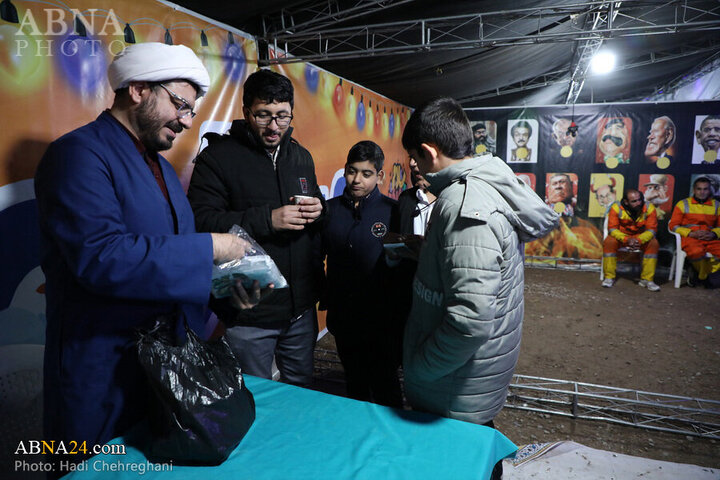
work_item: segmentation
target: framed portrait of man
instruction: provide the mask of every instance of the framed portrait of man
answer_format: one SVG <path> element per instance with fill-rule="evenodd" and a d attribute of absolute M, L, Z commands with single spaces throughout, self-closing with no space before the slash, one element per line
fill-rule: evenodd
<path fill-rule="evenodd" d="M 545 202 L 558 213 L 563 216 L 570 217 L 574 216 L 574 212 L 577 204 L 578 178 L 576 173 L 555 172 L 546 174 L 546 183 Z"/>
<path fill-rule="evenodd" d="M 673 192 L 675 183 L 675 179 L 673 175 L 665 174 L 640 174 L 638 180 L 639 190 L 643 193 L 645 201 L 654 205 L 657 211 L 658 220 L 668 219 L 671 214 L 673 206 Z"/>
<path fill-rule="evenodd" d="M 537 163 L 538 139 L 538 121 L 534 119 L 516 119 L 508 121 L 507 160 L 508 163 Z"/>
<path fill-rule="evenodd" d="M 488 152 L 495 155 L 497 146 L 496 140 L 497 138 L 497 125 L 495 121 L 489 120 L 484 120 L 470 124 L 473 132 L 473 151 L 477 154 L 481 154 Z"/>
<path fill-rule="evenodd" d="M 692 158 L 692 164 L 720 165 L 720 114 L 714 114 L 712 115 L 704 115 L 696 116 Z"/>
<path fill-rule="evenodd" d="M 588 212 L 588 217 L 604 217 L 612 204 L 619 200 L 622 196 L 624 189 L 624 176 L 620 174 L 595 173 L 591 174 L 589 191 Z"/>
<path fill-rule="evenodd" d="M 598 122 L 596 160 L 596 163 L 603 163 L 609 168 L 615 168 L 621 164 L 626 164 L 630 163 L 632 120 L 627 117 L 604 117 Z"/>
<path fill-rule="evenodd" d="M 674 159 L 677 136 L 677 129 L 674 121 L 668 115 L 663 115 L 653 119 L 649 127 L 644 149 L 644 155 L 648 163 L 654 163 L 659 169 L 665 169 L 669 167 Z"/>

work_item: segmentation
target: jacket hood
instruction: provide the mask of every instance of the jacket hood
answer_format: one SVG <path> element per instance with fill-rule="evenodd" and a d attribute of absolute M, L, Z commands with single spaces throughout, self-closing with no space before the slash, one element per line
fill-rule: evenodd
<path fill-rule="evenodd" d="M 504 215 L 516 230 L 522 241 L 531 241 L 544 236 L 559 225 L 559 215 L 546 205 L 538 195 L 527 185 L 499 158 L 486 155 L 471 157 L 435 173 L 426 174 L 426 178 L 430 183 L 429 191 L 438 196 L 446 187 L 455 182 L 462 182 L 466 184 L 466 190 L 461 209 L 461 215 L 485 221 L 491 213 L 499 212 Z"/>

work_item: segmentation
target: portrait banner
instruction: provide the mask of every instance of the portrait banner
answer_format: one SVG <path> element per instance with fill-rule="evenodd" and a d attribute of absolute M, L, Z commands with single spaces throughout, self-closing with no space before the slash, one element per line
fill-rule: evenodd
<path fill-rule="evenodd" d="M 661 246 L 659 261 L 661 265 L 670 265 L 674 243 L 667 230 L 667 223 L 675 203 L 692 195 L 691 181 L 699 175 L 707 176 L 717 183 L 713 188 L 716 196 L 720 196 L 719 152 L 720 148 L 720 101 L 701 102 L 598 104 L 544 106 L 538 107 L 466 109 L 471 124 L 496 124 L 496 150 L 523 181 L 533 185 L 534 190 L 561 216 L 560 227 L 544 238 L 527 244 L 525 252 L 531 262 L 598 266 L 602 257 L 602 226 L 605 215 L 613 202 L 620 202 L 627 189 L 636 189 L 657 208 L 660 222 L 657 235 Z"/>

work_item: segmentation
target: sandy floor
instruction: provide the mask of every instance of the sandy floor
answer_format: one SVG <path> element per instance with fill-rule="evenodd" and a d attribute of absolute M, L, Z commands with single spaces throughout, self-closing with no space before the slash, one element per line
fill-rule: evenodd
<path fill-rule="evenodd" d="M 661 292 L 653 293 L 636 285 L 629 277 L 621 277 L 612 289 L 601 288 L 598 273 L 533 269 L 526 269 L 526 310 L 522 348 L 517 373 L 660 393 L 716 400 L 720 400 L 720 291 L 683 286 L 678 290 L 668 283 L 662 284 Z M 572 440 L 594 448 L 669 461 L 715 467 L 720 466 L 720 442 L 681 435 L 612 425 L 604 422 L 575 421 L 557 416 L 505 409 L 496 420 L 500 429 L 517 444 L 541 441 Z"/>
<path fill-rule="evenodd" d="M 526 307 L 522 350 L 516 373 L 520 374 L 707 399 L 720 400 L 720 290 L 683 287 L 677 290 L 669 283 L 661 284 L 662 292 L 654 293 L 640 287 L 629 277 L 620 278 L 613 289 L 602 289 L 596 272 L 564 271 L 529 268 L 526 272 Z M 564 417 L 505 408 L 496 420 L 497 427 L 517 444 L 570 440 L 595 448 L 632 455 L 720 468 L 720 441 L 614 425 L 605 422 L 576 420 Z M 341 378 L 338 364 L 325 363 L 322 367 L 326 378 Z M 334 350 L 333 339 L 329 336 L 319 343 L 320 357 L 332 357 L 321 350 Z M 342 387 L 329 384 L 329 390 L 342 391 Z"/>

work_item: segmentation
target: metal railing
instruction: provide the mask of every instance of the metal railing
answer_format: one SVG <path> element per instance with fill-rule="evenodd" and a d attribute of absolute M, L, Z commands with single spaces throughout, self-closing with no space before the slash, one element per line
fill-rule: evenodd
<path fill-rule="evenodd" d="M 521 375 L 514 375 L 508 394 L 506 407 L 588 420 L 599 420 L 612 423 L 654 430 L 695 436 L 713 439 L 720 439 L 720 401 L 648 392 L 638 390 L 605 386 L 580 382 Z"/>

